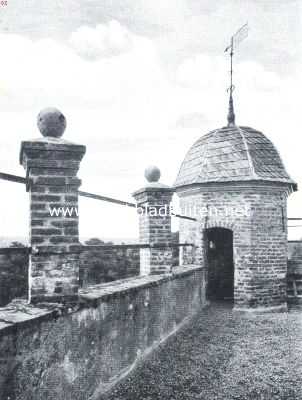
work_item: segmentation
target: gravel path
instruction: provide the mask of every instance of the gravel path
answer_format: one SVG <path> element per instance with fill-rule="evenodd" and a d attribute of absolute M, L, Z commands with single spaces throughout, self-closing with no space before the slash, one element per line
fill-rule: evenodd
<path fill-rule="evenodd" d="M 165 343 L 135 372 L 115 389 L 105 400 L 229 400 L 233 399 L 242 400 L 271 400 L 275 399 L 290 400 L 302 400 L 302 311 L 293 311 L 281 314 L 248 315 L 241 315 L 232 312 L 230 307 L 222 304 L 215 304 L 202 311 L 192 324 L 184 329 Z"/>

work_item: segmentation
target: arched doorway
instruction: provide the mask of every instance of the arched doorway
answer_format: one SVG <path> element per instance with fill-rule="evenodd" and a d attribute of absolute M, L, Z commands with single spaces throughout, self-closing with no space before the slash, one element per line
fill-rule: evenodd
<path fill-rule="evenodd" d="M 210 228 L 205 230 L 205 250 L 207 270 L 207 298 L 211 300 L 234 300 L 234 272 L 233 249 L 233 233 L 231 230 L 223 228 Z"/>

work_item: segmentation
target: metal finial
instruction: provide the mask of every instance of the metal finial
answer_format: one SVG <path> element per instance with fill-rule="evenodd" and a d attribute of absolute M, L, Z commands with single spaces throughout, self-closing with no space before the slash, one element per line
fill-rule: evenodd
<path fill-rule="evenodd" d="M 235 88 L 233 84 L 233 61 L 234 49 L 243 39 L 247 37 L 248 33 L 248 25 L 246 22 L 231 38 L 231 42 L 229 46 L 225 49 L 225 52 L 229 52 L 230 54 L 230 85 L 228 89 L 229 93 L 230 93 L 229 98 L 229 106 L 227 119 L 228 121 L 228 126 L 234 126 L 235 124 L 235 116 L 234 109 L 233 98 L 232 94 Z"/>
<path fill-rule="evenodd" d="M 234 126 L 235 124 L 235 117 L 233 101 L 232 90 L 230 92 L 229 102 L 229 106 L 227 119 L 228 121 L 228 126 Z"/>

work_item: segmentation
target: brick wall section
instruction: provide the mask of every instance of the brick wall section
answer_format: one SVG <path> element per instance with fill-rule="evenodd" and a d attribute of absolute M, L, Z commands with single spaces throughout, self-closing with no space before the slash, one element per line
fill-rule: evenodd
<path fill-rule="evenodd" d="M 30 209 L 30 244 L 38 252 L 30 256 L 29 281 L 29 293 L 31 302 L 46 301 L 72 301 L 76 299 L 79 285 L 79 263 L 78 256 L 75 252 L 79 244 L 78 217 L 75 212 L 78 207 L 78 189 L 81 183 L 76 175 L 86 147 L 68 143 L 62 139 L 44 138 L 39 140 L 30 142 L 22 142 L 20 157 L 20 161 L 26 170 L 29 181 Z M 53 207 L 73 207 L 73 216 L 51 216 L 49 209 Z"/>
<path fill-rule="evenodd" d="M 27 297 L 28 287 L 28 272 L 29 256 L 27 248 L 1 248 L 0 251 L 0 307 L 5 305 L 15 298 L 20 297 Z"/>
<path fill-rule="evenodd" d="M 235 308 L 280 307 L 286 307 L 287 240 L 287 226 L 286 221 L 287 193 L 286 186 L 268 184 L 248 185 L 207 185 L 207 187 L 179 192 L 182 212 L 185 213 L 189 206 L 213 207 L 222 212 L 217 215 L 209 210 L 205 218 L 203 214 L 198 223 L 185 220 L 180 220 L 180 242 L 191 242 L 196 244 L 195 254 L 190 248 L 183 248 L 183 257 L 185 262 L 194 257 L 194 263 L 202 265 L 206 262 L 204 255 L 205 254 L 204 233 L 206 228 L 219 227 L 233 230 L 233 240 L 235 275 L 234 280 L 234 292 Z M 249 215 L 245 216 L 243 212 L 224 214 L 223 209 L 231 206 L 238 210 L 250 209 Z"/>
<path fill-rule="evenodd" d="M 173 193 L 173 189 L 160 184 L 155 184 L 155 187 L 150 186 L 137 191 L 133 195 L 137 202 L 138 207 L 142 209 L 138 209 L 139 215 L 139 231 L 140 243 L 153 245 L 154 244 L 162 244 L 164 245 L 172 242 L 171 223 L 171 217 L 168 212 L 165 211 L 169 205 L 171 201 Z M 172 264 L 172 248 L 162 248 L 140 249 L 141 264 L 140 273 L 144 275 L 155 273 L 163 273 L 171 270 Z M 157 210 L 156 215 L 151 215 L 155 208 Z M 141 214 L 142 210 L 144 210 L 144 214 Z"/>
<path fill-rule="evenodd" d="M 82 252 L 80 256 L 80 286 L 85 287 L 92 285 L 138 276 L 140 272 L 140 250 L 138 247 L 123 245 L 104 245 L 102 246 L 98 246 L 94 249 L 90 247 Z"/>

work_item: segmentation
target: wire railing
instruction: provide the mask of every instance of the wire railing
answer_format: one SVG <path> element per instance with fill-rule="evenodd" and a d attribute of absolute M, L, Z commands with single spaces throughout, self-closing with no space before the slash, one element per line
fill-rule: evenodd
<path fill-rule="evenodd" d="M 107 202 L 128 207 L 134 208 L 138 207 L 136 203 L 125 201 L 110 197 L 102 195 L 92 193 L 84 191 L 78 191 L 79 196 L 93 199 Z M 0 172 L 0 179 L 17 183 L 28 184 L 28 179 L 24 177 L 19 176 Z M 183 219 L 194 221 L 198 221 L 198 219 L 184 215 L 179 214 L 175 213 L 171 213 L 171 217 L 172 216 Z M 302 221 L 302 218 L 287 218 L 287 221 Z M 302 227 L 302 225 L 288 225 L 288 228 L 295 228 Z"/>
<path fill-rule="evenodd" d="M 82 247 L 83 251 L 85 251 L 85 249 L 96 249 L 101 248 L 99 249 L 110 248 L 130 248 L 147 249 L 158 248 L 156 249 L 167 248 L 189 247 L 196 246 L 192 243 L 177 243 L 173 242 L 169 243 L 154 243 L 146 244 L 142 243 L 136 244 L 108 244 L 92 245 L 88 245 L 84 244 Z"/>
<path fill-rule="evenodd" d="M 5 254 L 11 251 L 17 251 L 21 253 L 28 254 L 32 254 L 36 255 L 42 252 L 44 254 L 49 254 L 76 253 L 81 253 L 89 250 L 122 249 L 161 249 L 187 247 L 195 247 L 195 244 L 191 243 L 184 243 L 168 242 L 166 243 L 134 243 L 126 244 L 128 243 L 118 244 L 108 244 L 88 245 L 80 243 L 78 245 L 74 245 L 72 249 L 64 250 L 66 249 L 51 250 L 47 249 L 45 250 L 34 247 L 36 246 L 12 247 L 0 247 L 0 254 Z"/>
<path fill-rule="evenodd" d="M 92 193 L 83 191 L 78 191 L 79 196 L 84 197 L 90 198 L 115 204 L 120 205 L 136 208 L 138 204 L 134 203 L 125 201 L 106 196 Z M 26 178 L 11 174 L 3 173 L 0 172 L 0 179 L 17 183 L 26 184 L 29 182 Z M 175 217 L 193 221 L 197 221 L 197 219 L 192 217 L 187 216 L 174 213 L 170 214 Z"/>

